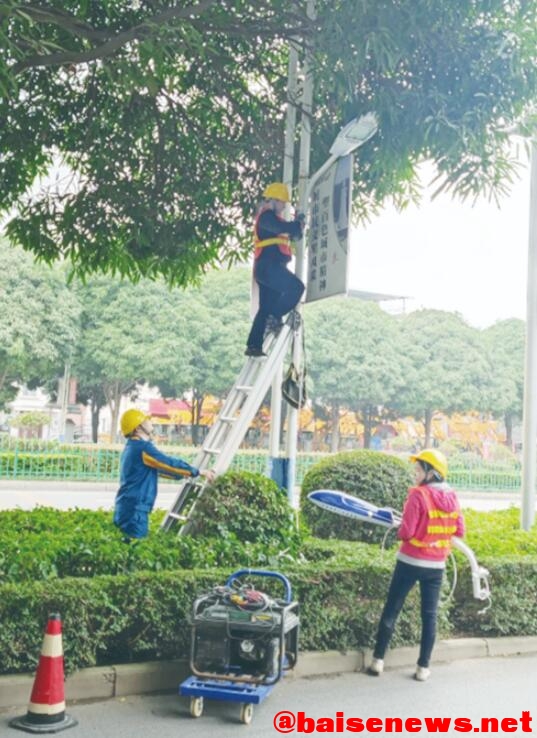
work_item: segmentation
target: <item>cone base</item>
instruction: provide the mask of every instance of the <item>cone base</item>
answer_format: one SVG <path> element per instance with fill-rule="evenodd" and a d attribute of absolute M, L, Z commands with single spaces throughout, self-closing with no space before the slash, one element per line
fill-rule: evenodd
<path fill-rule="evenodd" d="M 52 723 L 51 722 L 39 723 L 33 722 L 28 720 L 26 715 L 14 719 L 9 722 L 9 726 L 27 732 L 36 734 L 55 733 L 68 728 L 76 726 L 78 724 L 77 720 L 66 714 L 65 714 L 62 720 Z"/>

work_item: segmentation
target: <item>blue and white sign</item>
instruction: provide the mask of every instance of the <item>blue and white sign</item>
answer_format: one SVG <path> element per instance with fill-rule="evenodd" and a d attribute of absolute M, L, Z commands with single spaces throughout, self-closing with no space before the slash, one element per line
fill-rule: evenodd
<path fill-rule="evenodd" d="M 310 202 L 309 225 L 307 236 L 307 256 L 308 262 L 306 292 L 306 303 L 347 292 L 347 258 L 350 227 L 352 184 L 353 156 L 350 154 L 338 159 L 327 171 L 313 189 Z"/>

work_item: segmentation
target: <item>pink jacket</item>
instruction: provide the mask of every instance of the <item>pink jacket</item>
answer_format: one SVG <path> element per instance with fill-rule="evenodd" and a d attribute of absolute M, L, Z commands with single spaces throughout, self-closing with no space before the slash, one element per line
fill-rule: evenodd
<path fill-rule="evenodd" d="M 449 547 L 437 548 L 418 548 L 409 541 L 413 539 L 422 540 L 426 535 L 429 522 L 427 507 L 423 496 L 418 487 L 411 487 L 404 506 L 402 522 L 397 532 L 398 537 L 403 541 L 398 552 L 412 558 L 435 562 L 444 562 L 450 551 Z M 437 509 L 448 513 L 459 512 L 458 517 L 454 521 L 455 531 L 453 535 L 463 538 L 465 530 L 464 520 L 456 494 L 446 483 L 434 483 L 426 485 Z"/>

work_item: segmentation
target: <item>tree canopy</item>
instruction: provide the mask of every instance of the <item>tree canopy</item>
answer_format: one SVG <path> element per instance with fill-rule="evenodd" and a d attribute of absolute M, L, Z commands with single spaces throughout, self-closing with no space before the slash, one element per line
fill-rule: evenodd
<path fill-rule="evenodd" d="M 0 408 L 15 398 L 20 384 L 35 385 L 62 374 L 64 362 L 68 360 L 71 348 L 79 336 L 79 304 L 66 285 L 64 271 L 57 267 L 51 268 L 35 265 L 31 256 L 20 249 L 10 248 L 5 240 L 0 240 Z"/>
<path fill-rule="evenodd" d="M 287 39 L 301 38 L 312 48 L 314 76 L 312 165 L 315 169 L 324 159 L 337 130 L 352 117 L 373 109 L 380 115 L 380 133 L 358 153 L 355 213 L 366 215 L 391 194 L 401 205 L 416 194 L 416 165 L 423 157 L 434 159 L 441 175 L 439 183 L 465 196 L 486 190 L 502 193 L 512 174 L 505 129 L 522 118 L 537 92 L 537 9 L 534 2 L 493 0 L 379 0 L 373 4 L 349 0 L 317 0 L 317 21 L 306 21 L 303 2 L 227 0 L 117 2 L 61 0 L 45 2 L 0 0 L 0 202 L 12 217 L 6 229 L 11 239 L 47 262 L 68 257 L 76 273 L 84 277 L 95 271 L 118 273 L 133 279 L 162 275 L 172 284 L 185 285 L 195 280 L 210 266 L 244 258 L 249 248 L 245 227 L 264 183 L 281 175 L 283 122 L 287 93 Z M 45 178 L 55 163 L 56 177 Z"/>
<path fill-rule="evenodd" d="M 61 2 L 0 3 L 3 98 L 0 107 L 0 157 L 1 201 L 6 208 L 16 205 L 19 215 L 8 225 L 9 236 L 48 262 L 65 254 L 80 274 L 110 270 L 132 277 L 163 275 L 172 283 L 186 284 L 194 280 L 207 264 L 236 257 L 240 250 L 235 238 L 242 208 L 251 206 L 251 189 L 258 190 L 275 148 L 273 117 L 281 117 L 281 100 L 274 96 L 274 80 L 284 64 L 281 38 L 302 28 L 290 2 L 251 3 L 243 0 L 187 2 Z M 53 162 L 60 165 L 58 176 L 44 187 L 27 194 L 37 175 L 45 175 Z"/>
<path fill-rule="evenodd" d="M 30 255 L 0 242 L 0 409 L 12 400 L 20 384 L 54 387 L 69 362 L 71 376 L 77 379 L 78 400 L 91 406 L 96 441 L 100 410 L 107 403 L 115 419 L 121 395 L 136 397 L 144 383 L 159 389 L 163 398 L 185 398 L 192 402 L 194 426 L 207 395 L 223 398 L 229 391 L 241 364 L 250 321 L 248 311 L 249 269 L 218 270 L 208 275 L 201 287 L 169 288 L 163 280 L 141 280 L 136 284 L 103 276 L 67 288 L 65 269 L 34 264 Z M 434 412 L 479 411 L 504 420 L 509 434 L 514 419 L 520 415 L 523 378 L 524 324 L 518 320 L 502 321 L 483 331 L 469 326 L 456 314 L 427 309 L 394 318 L 370 302 L 341 298 L 309 303 L 304 310 L 308 390 L 316 419 L 331 420 L 333 449 L 338 449 L 337 429 L 341 411 L 356 414 L 366 427 L 366 443 L 373 426 L 382 419 L 409 415 L 426 420 L 428 431 Z"/>
<path fill-rule="evenodd" d="M 431 445 L 431 425 L 434 412 L 442 410 L 448 413 L 473 409 L 485 409 L 485 389 L 490 373 L 490 366 L 483 348 L 480 333 L 471 327 L 457 314 L 425 309 L 408 314 L 401 323 L 401 331 L 409 349 L 408 355 L 412 362 L 411 381 L 406 383 L 394 404 L 399 411 L 424 420 L 425 430 L 425 445 Z"/>
<path fill-rule="evenodd" d="M 164 398 L 180 398 L 187 395 L 193 402 L 192 425 L 198 424 L 206 394 L 224 396 L 230 388 L 241 365 L 248 328 L 248 288 L 250 276 L 247 269 L 236 269 L 231 272 L 215 272 L 209 275 L 201 288 L 171 289 L 161 280 L 142 280 L 135 285 L 107 277 L 94 278 L 84 285 L 76 285 L 81 307 L 81 334 L 74 357 L 73 372 L 79 381 L 81 399 L 90 401 L 94 415 L 94 438 L 97 438 L 98 411 L 107 403 L 112 411 L 112 430 L 116 429 L 119 401 L 123 395 L 136 396 L 139 386 L 145 382 L 159 389 Z"/>
<path fill-rule="evenodd" d="M 378 410 L 380 406 L 389 407 L 394 404 L 397 394 L 409 379 L 408 372 L 409 361 L 401 350 L 397 322 L 373 303 L 343 298 L 331 300 L 323 300 L 306 307 L 306 331 L 308 351 L 308 370 L 313 385 L 311 396 L 331 410 L 333 451 L 337 450 L 337 431 L 341 409 L 348 408 L 356 412 L 364 424 L 367 446 L 371 433 L 372 421 L 378 422 Z"/>
<path fill-rule="evenodd" d="M 497 322 L 483 332 L 483 339 L 486 352 L 489 357 L 490 375 L 487 382 L 486 403 L 487 408 L 496 416 L 503 416 L 506 428 L 507 444 L 512 443 L 512 435 L 514 420 L 522 418 L 523 408 L 524 381 L 525 335 L 525 323 L 518 319 L 509 319 Z"/>
<path fill-rule="evenodd" d="M 177 296 L 160 282 L 143 281 L 134 285 L 127 282 L 100 277 L 77 289 L 82 308 L 81 335 L 74 357 L 73 372 L 81 380 L 84 393 L 94 406 L 105 400 L 111 410 L 113 436 L 117 427 L 120 399 L 125 395 L 136 395 L 137 385 L 147 382 L 157 386 L 164 382 L 177 385 L 181 377 L 183 391 L 190 385 L 192 352 L 189 339 L 190 327 L 187 315 L 177 307 Z"/>

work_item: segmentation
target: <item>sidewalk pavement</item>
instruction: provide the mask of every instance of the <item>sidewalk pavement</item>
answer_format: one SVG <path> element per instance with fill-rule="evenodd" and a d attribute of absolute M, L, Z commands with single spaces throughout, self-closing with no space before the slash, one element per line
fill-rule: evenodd
<path fill-rule="evenodd" d="M 173 660 L 88 668 L 77 672 L 66 679 L 65 694 L 68 703 L 98 700 L 176 690 L 179 683 L 191 673 L 187 660 Z M 433 655 L 433 664 L 481 658 L 537 654 L 537 635 L 527 637 L 465 638 L 437 641 Z M 289 677 L 294 678 L 329 676 L 365 670 L 372 654 L 369 649 L 343 653 L 335 651 L 299 653 L 298 664 Z M 0 712 L 27 706 L 35 675 L 0 675 Z M 413 667 L 416 663 L 418 650 L 417 646 L 389 650 L 385 660 L 385 670 Z"/>

